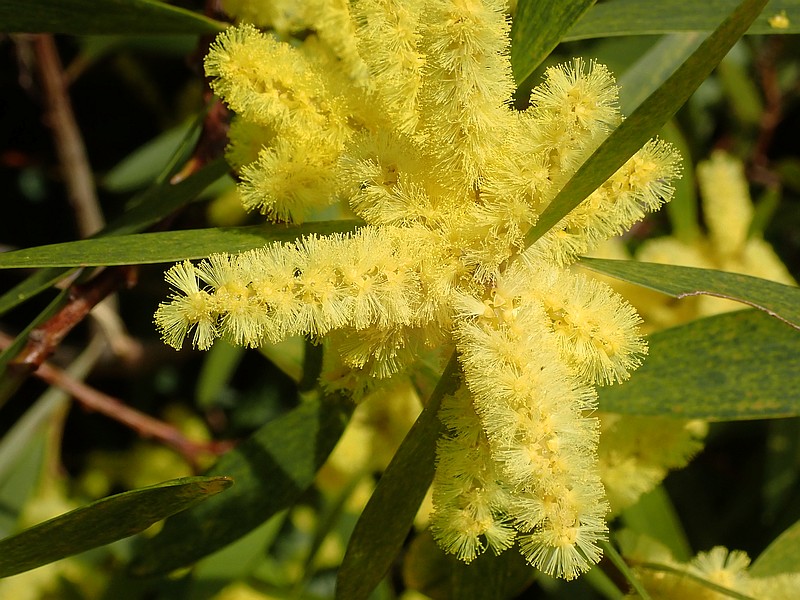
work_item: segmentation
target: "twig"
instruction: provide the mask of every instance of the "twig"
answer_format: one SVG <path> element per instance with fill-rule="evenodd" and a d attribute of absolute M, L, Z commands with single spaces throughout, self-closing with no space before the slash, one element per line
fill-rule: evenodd
<path fill-rule="evenodd" d="M 75 214 L 79 237 L 86 238 L 103 228 L 105 222 L 98 199 L 93 176 L 82 135 L 77 123 L 68 92 L 69 78 L 63 68 L 52 34 L 38 34 L 32 37 L 32 45 L 35 56 L 37 69 L 44 97 L 46 121 L 51 130 L 69 200 Z M 109 296 L 98 309 L 97 315 L 103 315 L 104 319 L 100 324 L 108 337 L 113 351 L 124 358 L 134 356 L 138 345 L 129 337 L 117 310 L 118 306 L 115 296 Z"/>
<path fill-rule="evenodd" d="M 81 237 L 87 237 L 101 229 L 104 224 L 84 143 L 73 112 L 69 96 L 66 89 L 66 80 L 52 34 L 35 34 L 32 43 L 36 58 L 37 67 L 46 105 L 46 120 L 51 129 L 70 202 L 75 212 L 78 230 Z"/>
<path fill-rule="evenodd" d="M 28 374 L 34 372 L 53 352 L 58 345 L 71 330 L 84 319 L 94 306 L 122 285 L 130 287 L 133 283 L 135 271 L 132 267 L 113 267 L 106 269 L 93 279 L 85 284 L 76 285 L 71 289 L 69 302 L 44 324 L 31 332 L 27 345 L 13 361 L 9 364 L 9 368 L 20 374 Z"/>
<path fill-rule="evenodd" d="M 783 100 L 778 79 L 776 60 L 780 50 L 782 41 L 778 40 L 777 35 L 767 41 L 765 49 L 757 62 L 757 67 L 765 100 L 764 110 L 759 125 L 759 129 L 753 152 L 751 178 L 759 181 L 768 186 L 774 187 L 780 184 L 780 177 L 770 170 L 768 152 L 783 113 Z"/>
<path fill-rule="evenodd" d="M 197 471 L 203 457 L 210 454 L 219 455 L 231 449 L 235 443 L 228 441 L 216 441 L 205 443 L 194 442 L 185 437 L 177 428 L 134 409 L 117 399 L 102 392 L 74 378 L 64 371 L 46 362 L 42 362 L 34 374 L 41 380 L 70 394 L 84 409 L 102 414 L 134 430 L 142 437 L 156 440 L 176 451 Z M 13 341 L 11 337 L 0 333 L 0 345 L 4 348 L 9 346 Z"/>

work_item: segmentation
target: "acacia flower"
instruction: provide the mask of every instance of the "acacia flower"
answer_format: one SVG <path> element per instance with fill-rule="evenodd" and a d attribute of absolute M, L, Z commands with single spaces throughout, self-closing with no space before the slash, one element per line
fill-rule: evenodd
<path fill-rule="evenodd" d="M 215 255 L 193 266 L 184 262 L 167 272 L 174 294 L 157 309 L 155 320 L 166 342 L 178 348 L 188 334 L 198 348 L 207 348 L 218 338 L 253 347 L 298 335 L 325 341 L 330 359 L 321 379 L 327 387 L 347 385 L 357 395 L 410 368 L 425 348 L 456 348 L 465 384 L 441 406 L 445 433 L 438 445 L 431 528 L 440 547 L 468 562 L 489 547 L 498 553 L 515 544 L 532 565 L 551 575 L 572 580 L 599 560 L 608 507 L 597 467 L 596 386 L 622 382 L 638 366 L 646 350 L 634 309 L 607 286 L 571 272 L 568 266 L 602 240 L 619 233 L 670 198 L 670 181 L 678 174 L 676 153 L 665 143 L 652 140 L 603 185 L 532 246 L 525 248 L 524 236 L 572 174 L 620 121 L 615 82 L 606 68 L 580 59 L 548 69 L 525 110 L 511 108 L 513 85 L 508 51 L 510 23 L 502 0 L 361 0 L 354 3 L 314 0 L 314 11 L 292 13 L 293 27 L 311 32 L 302 42 L 284 43 L 246 23 L 227 30 L 213 44 L 204 64 L 213 89 L 236 113 L 228 156 L 238 175 L 245 204 L 278 221 L 309 219 L 325 204 L 343 205 L 367 223 L 351 233 L 308 237 L 235 255 Z"/>

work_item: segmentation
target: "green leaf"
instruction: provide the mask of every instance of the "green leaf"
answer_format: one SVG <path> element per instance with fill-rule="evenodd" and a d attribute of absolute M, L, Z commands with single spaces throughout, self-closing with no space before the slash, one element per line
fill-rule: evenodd
<path fill-rule="evenodd" d="M 166 573 L 189 564 L 214 552 L 245 535 L 282 510 L 293 505 L 312 483 L 317 472 L 340 438 L 352 409 L 352 403 L 336 396 L 305 401 L 289 412 L 265 424 L 248 439 L 220 458 L 206 475 L 213 476 L 228 475 L 236 481 L 236 486 L 230 492 L 167 520 L 161 532 L 144 544 L 131 566 L 131 572 L 139 576 Z"/>
<path fill-rule="evenodd" d="M 229 167 L 223 159 L 219 159 L 206 165 L 201 169 L 175 184 L 162 180 L 134 197 L 130 203 L 132 207 L 91 239 L 113 235 L 118 236 L 138 232 L 157 223 L 174 211 L 194 200 L 202 191 L 228 173 Z"/>
<path fill-rule="evenodd" d="M 203 258 L 213 253 L 222 252 L 235 253 L 263 246 L 274 241 L 288 242 L 313 233 L 325 234 L 352 231 L 363 222 L 355 220 L 337 220 L 321 222 L 310 222 L 298 226 L 276 225 L 270 224 L 240 227 L 227 227 L 159 232 L 120 236 L 93 238 L 0 253 L 0 268 L 115 265 L 159 263 Z"/>
<path fill-rule="evenodd" d="M 585 198 L 612 175 L 670 119 L 711 72 L 766 4 L 766 0 L 744 0 L 665 82 L 643 102 L 599 147 L 582 165 L 542 213 L 537 223 L 526 234 L 525 245 L 529 246 L 553 227 Z"/>
<path fill-rule="evenodd" d="M 691 548 L 676 510 L 665 488 L 661 485 L 641 496 L 637 502 L 623 511 L 620 516 L 626 527 L 638 533 L 646 535 L 664 545 L 672 554 L 675 559 L 682 562 L 690 560 L 692 556 Z"/>
<path fill-rule="evenodd" d="M 687 2 L 683 0 L 661 0 L 657 3 L 650 0 L 609 0 L 591 8 L 565 36 L 563 41 L 572 41 L 582 39 L 626 35 L 660 34 L 693 31 L 711 31 L 716 27 L 720 15 L 729 13 L 737 5 L 737 0 L 707 0 L 703 2 Z M 748 30 L 746 34 L 783 34 L 800 33 L 800 3 L 796 0 L 772 0 Z M 782 29 L 771 26 L 768 20 L 784 10 L 790 22 L 788 28 Z"/>
<path fill-rule="evenodd" d="M 704 34 L 696 32 L 665 35 L 637 60 L 617 81 L 619 88 L 619 104 L 622 114 L 627 115 L 633 113 L 640 104 L 644 101 L 684 62 L 695 52 L 705 38 Z"/>
<path fill-rule="evenodd" d="M 126 192 L 144 187 L 154 182 L 162 170 L 164 165 L 178 152 L 185 140 L 191 139 L 193 147 L 200 134 L 200 129 L 194 122 L 187 122 L 165 131 L 138 148 L 115 166 L 102 178 L 101 184 L 104 189 L 117 193 Z"/>
<path fill-rule="evenodd" d="M 760 311 L 745 310 L 697 320 L 685 325 L 649 335 L 649 354 L 643 365 L 624 384 L 598 388 L 600 410 L 627 414 L 667 416 L 681 418 L 698 418 L 714 421 L 773 418 L 800 415 L 800 332 Z"/>
<path fill-rule="evenodd" d="M 544 2 L 533 0 L 522 0 L 518 3 L 512 26 L 511 62 L 513 75 L 517 84 L 522 83 L 550 53 L 562 39 L 564 35 L 586 10 L 594 4 L 596 0 L 576 0 L 569 2 Z"/>
<path fill-rule="evenodd" d="M 225 477 L 191 477 L 174 480 L 108 497 L 49 520 L 0 541 L 0 577 L 7 577 L 130 536 L 143 530 L 159 520 L 184 510 L 230 487 L 234 481 Z"/>
<path fill-rule="evenodd" d="M 337 577 L 336 598 L 342 600 L 359 600 L 368 598 L 388 571 L 399 552 L 410 529 L 419 506 L 433 479 L 435 448 L 441 426 L 438 413 L 442 398 L 456 390 L 458 378 L 458 361 L 454 352 L 428 402 L 402 443 L 380 480 L 357 523 L 351 537 Z"/>
<path fill-rule="evenodd" d="M 202 191 L 228 171 L 228 166 L 222 159 L 208 165 L 175 185 L 164 182 L 152 186 L 134 198 L 135 206 L 122 215 L 89 240 L 83 240 L 69 243 L 84 243 L 98 240 L 105 236 L 120 235 L 138 232 L 158 222 L 174 211 L 191 201 Z M 0 297 L 0 315 L 4 313 L 45 290 L 68 275 L 72 269 L 67 269 L 58 267 L 44 269 L 33 274 Z M 31 267 L 36 265 L 25 263 L 17 266 Z M 50 255 L 50 264 L 58 264 Z"/>
<path fill-rule="evenodd" d="M 746 275 L 714 270 L 634 261 L 582 258 L 579 264 L 591 270 L 658 291 L 676 298 L 682 298 L 704 294 L 737 301 L 758 309 L 785 322 L 791 326 L 800 329 L 800 288 L 786 285 Z"/>
<path fill-rule="evenodd" d="M 492 600 L 517 597 L 531 584 L 538 572 L 528 564 L 515 547 L 497 556 L 492 552 L 485 552 L 468 565 L 441 550 L 427 529 L 415 537 L 404 558 L 403 569 L 403 579 L 407 586 L 435 600 Z"/>
<path fill-rule="evenodd" d="M 776 538 L 758 557 L 753 563 L 748 572 L 754 577 L 767 577 L 787 573 L 800 573 L 800 521 L 793 524 Z"/>
<path fill-rule="evenodd" d="M 154 0 L 0 0 L 0 31 L 9 33 L 20 32 L 44 32 L 77 35 L 92 34 L 211 34 L 224 30 L 226 24 L 178 7 Z"/>

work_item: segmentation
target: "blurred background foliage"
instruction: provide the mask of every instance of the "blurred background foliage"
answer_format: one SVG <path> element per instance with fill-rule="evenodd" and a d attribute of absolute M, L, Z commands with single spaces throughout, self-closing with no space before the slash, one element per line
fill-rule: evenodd
<path fill-rule="evenodd" d="M 68 334 L 50 360 L 87 385 L 169 425 L 194 446 L 182 453 L 80 404 L 68 404 L 64 394 L 31 377 L 0 405 L 0 539 L 23 527 L 105 496 L 194 474 L 211 463 L 218 448 L 210 440 L 240 440 L 297 405 L 303 343 L 292 339 L 280 348 L 256 353 L 218 344 L 210 352 L 174 351 L 161 343 L 152 324 L 153 311 L 165 293 L 162 264 L 136 266 L 134 285 L 113 297 L 120 320 L 87 319 Z M 353 419 L 351 444 L 371 456 L 354 461 L 360 470 L 353 473 L 347 459 L 331 460 L 298 505 L 277 515 L 234 544 L 199 562 L 191 574 L 141 580 L 128 578 L 123 571 L 137 541 L 133 537 L 1 582 L 0 598 L 214 599 L 331 598 L 338 565 L 361 506 L 420 408 L 415 389 L 401 390 L 408 401 L 391 415 L 363 410 Z M 100 209 L 107 222 L 122 214 L 136 195 L 153 183 L 182 143 L 191 145 L 208 102 L 200 67 L 208 37 L 189 35 L 57 35 L 52 38 L 66 77 L 68 94 L 96 185 Z M 796 280 L 800 277 L 800 39 L 795 35 L 751 35 L 744 36 L 661 134 L 684 150 L 685 171 L 675 204 L 694 207 L 703 223 L 693 173 L 695 165 L 719 148 L 743 159 L 759 226 Z M 706 446 L 688 467 L 670 474 L 661 489 L 641 502 L 674 507 L 674 521 L 692 554 L 719 544 L 758 556 L 777 535 L 800 518 L 800 418 L 711 424 Z M 70 200 L 48 116 L 48 93 L 43 85 L 35 35 L 15 34 L 0 36 L 0 186 L 6 213 L 0 220 L 0 243 L 5 251 L 84 237 Z M 398 562 L 373 597 L 418 599 L 414 587 L 444 599 L 453 591 L 440 587 L 443 572 L 465 568 L 442 556 L 424 535 L 412 541 L 406 563 Z M 535 82 L 545 67 L 579 55 L 603 63 L 620 76 L 660 39 L 655 35 L 627 35 L 562 42 L 527 81 Z M 225 176 L 168 220 L 168 229 L 179 229 L 259 223 L 258 217 L 241 212 L 231 179 Z M 576 582 L 505 580 L 507 594 L 521 598 L 614 598 L 606 583 L 590 575 Z M 16 336 L 57 293 L 48 291 L 4 314 L 0 326 L 3 336 Z M 631 252 L 648 239 L 670 233 L 678 216 L 664 210 L 644 220 L 624 241 Z M 0 291 L 12 290 L 30 271 L 0 270 Z M 628 525 L 649 514 L 641 507 L 625 514 Z M 186 0 L 174 4 L 203 13 L 203 3 Z M 25 421 L 34 406 L 42 409 L 37 421 Z"/>

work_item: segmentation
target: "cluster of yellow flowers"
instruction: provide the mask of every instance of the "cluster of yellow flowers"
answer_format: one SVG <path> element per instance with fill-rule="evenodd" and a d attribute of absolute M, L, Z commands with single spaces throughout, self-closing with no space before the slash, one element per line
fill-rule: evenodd
<path fill-rule="evenodd" d="M 643 563 L 636 571 L 652 600 L 670 600 L 678 598 L 685 600 L 723 600 L 733 597 L 776 600 L 789 600 L 797 597 L 797 591 L 800 587 L 800 572 L 787 572 L 765 576 L 754 575 L 749 571 L 750 557 L 741 550 L 731 550 L 719 545 L 706 552 L 700 552 L 686 564 L 675 560 L 667 549 L 648 539 L 643 539 L 634 551 L 635 561 Z M 624 598 L 634 600 L 641 597 L 634 592 Z M 715 589 L 710 584 L 723 589 Z"/>
<path fill-rule="evenodd" d="M 277 221 L 311 220 L 327 205 L 345 207 L 366 223 L 352 233 L 309 237 L 234 255 L 216 254 L 198 264 L 178 263 L 166 275 L 174 291 L 154 317 L 165 341 L 178 349 L 187 335 L 203 350 L 218 338 L 253 347 L 301 334 L 325 342 L 329 358 L 323 380 L 366 390 L 409 368 L 425 348 L 454 348 L 458 353 L 465 385 L 442 403 L 441 418 L 447 431 L 438 445 L 431 529 L 440 546 L 468 563 L 488 547 L 499 553 L 516 542 L 530 564 L 553 576 L 573 579 L 599 560 L 608 506 L 597 468 L 598 427 L 595 386 L 624 381 L 646 353 L 635 310 L 607 285 L 570 271 L 569 265 L 600 242 L 623 231 L 669 198 L 678 160 L 671 146 L 652 140 L 559 224 L 526 249 L 525 234 L 582 162 L 620 121 L 615 81 L 604 67 L 577 59 L 569 65 L 549 68 L 524 111 L 511 108 L 513 84 L 509 59 L 509 17 L 501 0 L 317 0 L 307 3 L 274 3 L 272 16 L 277 34 L 304 31 L 303 41 L 284 42 L 245 23 L 227 30 L 213 44 L 204 64 L 213 89 L 235 113 L 227 157 L 238 174 L 243 203 Z"/>

